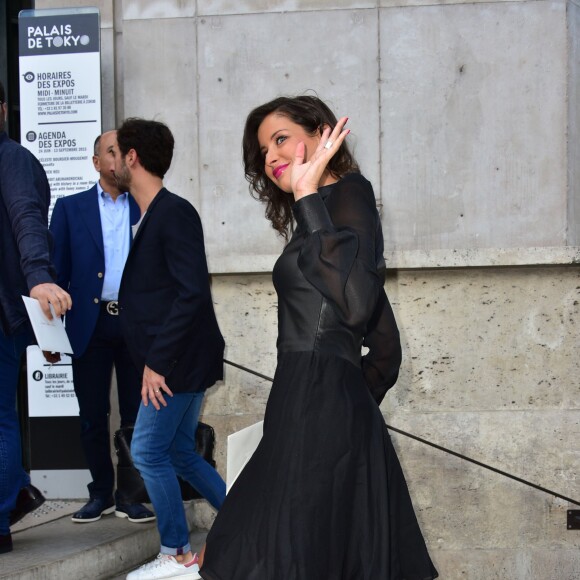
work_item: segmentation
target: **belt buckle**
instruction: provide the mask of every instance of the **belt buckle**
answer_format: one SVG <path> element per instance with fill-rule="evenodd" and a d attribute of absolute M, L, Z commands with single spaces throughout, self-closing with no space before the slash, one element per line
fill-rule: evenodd
<path fill-rule="evenodd" d="M 120 313 L 119 312 L 118 301 L 110 301 L 106 303 L 106 310 L 108 314 L 116 316 Z"/>

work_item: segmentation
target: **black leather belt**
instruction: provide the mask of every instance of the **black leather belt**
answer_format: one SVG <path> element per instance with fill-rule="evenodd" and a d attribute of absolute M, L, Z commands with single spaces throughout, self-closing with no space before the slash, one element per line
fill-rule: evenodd
<path fill-rule="evenodd" d="M 118 301 L 114 300 L 112 301 L 102 301 L 101 304 L 101 309 L 105 311 L 108 315 L 118 316 L 119 312 L 119 308 Z"/>

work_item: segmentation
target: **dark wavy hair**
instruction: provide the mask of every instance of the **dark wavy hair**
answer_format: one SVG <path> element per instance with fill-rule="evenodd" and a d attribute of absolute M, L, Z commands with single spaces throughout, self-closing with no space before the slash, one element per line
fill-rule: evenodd
<path fill-rule="evenodd" d="M 250 185 L 250 191 L 253 197 L 266 204 L 265 214 L 275 230 L 286 239 L 292 228 L 293 219 L 291 207 L 294 202 L 293 194 L 285 192 L 266 176 L 264 156 L 260 149 L 257 135 L 259 127 L 268 115 L 275 113 L 285 116 L 300 126 L 310 135 L 322 134 L 325 124 L 333 128 L 337 122 L 336 116 L 322 100 L 314 96 L 302 95 L 294 97 L 279 97 L 252 110 L 246 120 L 242 144 L 245 176 Z M 360 173 L 358 165 L 345 142 L 327 165 L 332 175 L 339 178 L 348 173 Z"/>
<path fill-rule="evenodd" d="M 144 169 L 162 179 L 171 165 L 174 147 L 174 138 L 169 128 L 161 122 L 136 118 L 127 118 L 117 131 L 117 141 L 121 154 L 125 157 L 131 148 L 135 150 Z"/>

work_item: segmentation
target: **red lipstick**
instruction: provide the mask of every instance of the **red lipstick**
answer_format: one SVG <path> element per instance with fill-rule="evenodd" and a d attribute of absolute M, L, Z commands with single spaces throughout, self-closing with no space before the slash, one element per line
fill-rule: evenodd
<path fill-rule="evenodd" d="M 275 179 L 278 179 L 280 176 L 288 166 L 290 164 L 284 164 L 276 167 L 273 171 L 273 175 Z"/>

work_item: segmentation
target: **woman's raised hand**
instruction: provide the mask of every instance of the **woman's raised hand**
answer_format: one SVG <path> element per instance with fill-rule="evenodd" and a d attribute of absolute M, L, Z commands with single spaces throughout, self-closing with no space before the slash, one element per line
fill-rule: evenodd
<path fill-rule="evenodd" d="M 311 194 L 317 192 L 321 180 L 331 159 L 339 149 L 350 130 L 344 129 L 349 117 L 341 117 L 333 130 L 326 126 L 324 130 L 317 148 L 305 162 L 305 142 L 298 142 L 292 166 L 291 185 L 295 200 Z"/>

